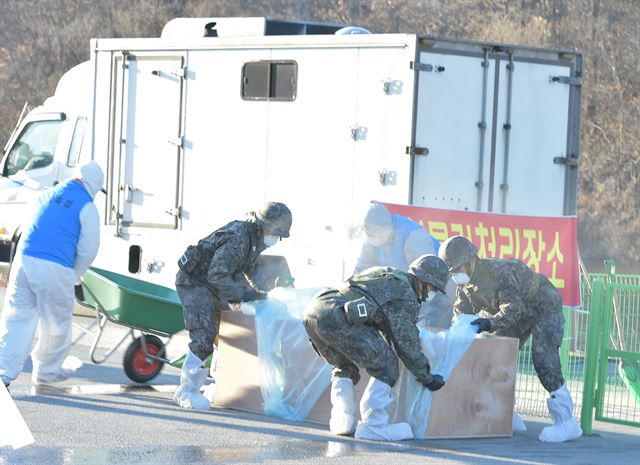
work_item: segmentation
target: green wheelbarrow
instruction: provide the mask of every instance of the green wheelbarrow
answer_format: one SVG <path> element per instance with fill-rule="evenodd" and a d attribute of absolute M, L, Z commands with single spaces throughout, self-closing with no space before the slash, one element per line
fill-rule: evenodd
<path fill-rule="evenodd" d="M 90 308 L 96 312 L 97 331 L 93 332 L 84 328 L 79 328 L 95 336 L 90 349 L 90 356 L 93 363 L 100 364 L 107 360 L 130 336 L 133 340 L 124 353 L 123 366 L 126 374 L 133 382 L 146 383 L 158 375 L 166 362 L 180 369 L 185 355 L 173 361 L 165 358 L 166 346 L 172 336 L 184 329 L 182 306 L 175 290 L 92 266 L 81 279 L 83 295 L 77 299 L 80 305 Z M 115 344 L 100 357 L 95 354 L 107 322 L 128 327 L 129 331 Z"/>

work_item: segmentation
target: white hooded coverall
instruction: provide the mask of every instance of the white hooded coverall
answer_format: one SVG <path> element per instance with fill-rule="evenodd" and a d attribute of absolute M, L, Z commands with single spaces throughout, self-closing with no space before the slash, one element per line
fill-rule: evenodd
<path fill-rule="evenodd" d="M 368 211 L 363 223 L 366 239 L 362 248 L 353 273 L 357 273 L 373 266 L 389 266 L 404 271 L 408 271 L 409 264 L 422 255 L 438 253 L 439 243 L 424 227 L 410 219 L 401 215 L 391 214 L 384 205 L 375 202 Z M 456 286 L 450 278 L 444 290 L 446 294 L 438 293 L 431 302 L 424 303 L 420 311 L 420 318 L 425 326 L 435 327 L 445 329 L 449 328 L 453 314 L 453 307 L 456 291 Z"/>
<path fill-rule="evenodd" d="M 66 181 L 44 192 L 37 202 L 19 243 L 10 274 L 2 313 L 0 317 L 0 377 L 6 385 L 18 376 L 30 352 L 33 363 L 32 379 L 35 384 L 62 381 L 73 374 L 63 368 L 63 363 L 70 349 L 74 285 L 87 270 L 97 254 L 99 246 L 99 215 L 93 199 L 97 191 L 101 190 L 104 182 L 103 172 L 97 163 L 89 162 L 76 171 L 77 178 Z M 32 345 L 38 323 L 39 329 L 38 341 L 32 352 Z"/>

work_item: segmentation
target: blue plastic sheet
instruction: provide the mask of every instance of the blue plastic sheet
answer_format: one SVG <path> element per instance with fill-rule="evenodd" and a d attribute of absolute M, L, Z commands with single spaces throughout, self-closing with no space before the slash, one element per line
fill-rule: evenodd
<path fill-rule="evenodd" d="M 472 315 L 462 315 L 457 317 L 450 328 L 446 331 L 434 332 L 419 324 L 419 328 L 422 350 L 430 361 L 432 373 L 442 375 L 446 381 L 456 366 L 465 354 L 476 336 L 476 327 L 470 324 L 476 317 Z M 390 417 L 393 422 L 408 422 L 416 439 L 425 439 L 431 406 L 432 392 L 417 381 L 400 361 L 400 375 L 398 381 L 394 387 L 393 392 L 396 402 L 390 406 Z"/>
<path fill-rule="evenodd" d="M 255 312 L 255 322 L 259 361 L 261 372 L 261 389 L 264 402 L 264 414 L 293 421 L 301 421 L 305 419 L 330 384 L 331 372 L 332 368 L 316 354 L 312 347 L 302 323 L 302 318 L 305 306 L 320 289 L 302 289 L 276 288 L 269 293 L 269 299 L 242 305 L 245 313 L 251 312 L 251 307 Z"/>
<path fill-rule="evenodd" d="M 320 289 L 302 289 L 276 288 L 269 293 L 269 299 L 243 305 L 243 312 L 255 315 L 255 322 L 261 378 L 261 389 L 264 402 L 264 414 L 293 421 L 305 420 L 318 400 L 329 387 L 332 368 L 316 354 L 310 343 L 302 322 L 304 307 Z M 418 324 L 423 352 L 429 357 L 433 373 L 441 374 L 446 380 L 468 349 L 476 335 L 476 328 L 469 323 L 476 317 L 469 315 L 460 315 L 447 331 L 435 332 L 426 328 L 424 318 L 420 319 Z M 394 422 L 406 422 L 410 424 L 416 438 L 424 438 L 427 430 L 431 403 L 431 393 L 400 363 L 400 377 L 393 390 L 396 402 L 389 407 L 390 419 Z"/>

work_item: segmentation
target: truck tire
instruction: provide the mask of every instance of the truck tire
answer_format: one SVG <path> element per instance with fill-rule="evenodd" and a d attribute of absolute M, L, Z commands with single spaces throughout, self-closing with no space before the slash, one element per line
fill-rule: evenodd
<path fill-rule="evenodd" d="M 123 363 L 124 370 L 127 376 L 133 381 L 139 383 L 145 383 L 156 377 L 163 368 L 164 362 L 148 358 L 142 349 L 142 338 L 138 336 L 129 346 L 124 354 Z M 153 335 L 145 335 L 146 349 L 147 353 L 160 357 L 163 357 L 165 353 L 165 345 L 159 338 Z"/>

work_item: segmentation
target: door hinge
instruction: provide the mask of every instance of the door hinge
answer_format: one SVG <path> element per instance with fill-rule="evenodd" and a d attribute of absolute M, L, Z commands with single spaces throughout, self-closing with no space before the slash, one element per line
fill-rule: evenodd
<path fill-rule="evenodd" d="M 134 199 L 134 196 L 136 192 L 140 191 L 141 190 L 137 188 L 130 184 L 127 184 L 123 185 L 119 185 L 118 190 L 123 193 L 124 198 L 124 202 L 131 203 L 133 203 Z"/>
<path fill-rule="evenodd" d="M 177 70 L 168 74 L 183 79 L 186 75 L 186 67 L 182 67 Z"/>
<path fill-rule="evenodd" d="M 184 143 L 184 138 L 182 137 L 176 137 L 176 138 L 168 140 L 168 144 L 169 143 L 177 147 L 182 148 Z"/>
<path fill-rule="evenodd" d="M 406 146 L 405 153 L 411 155 L 428 155 L 429 151 L 429 149 L 425 147 Z"/>
<path fill-rule="evenodd" d="M 553 158 L 553 163 L 556 164 L 565 165 L 571 167 L 576 167 L 578 164 L 578 158 L 576 155 L 572 154 L 567 157 L 563 156 Z"/>
<path fill-rule="evenodd" d="M 418 71 L 435 72 L 443 72 L 445 71 L 445 67 L 440 65 L 435 65 L 417 62 L 410 62 L 410 69 L 413 69 Z"/>
<path fill-rule="evenodd" d="M 403 82 L 399 80 L 392 80 L 391 78 L 387 78 L 382 81 L 383 85 L 383 92 L 387 95 L 401 94 L 402 90 Z"/>
<path fill-rule="evenodd" d="M 549 82 L 553 82 L 572 85 L 575 86 L 581 86 L 582 84 L 582 78 L 580 77 L 557 76 L 556 76 L 550 76 L 549 78 Z"/>
<path fill-rule="evenodd" d="M 165 213 L 166 213 L 177 218 L 181 218 L 182 207 L 177 207 L 176 208 L 172 208 L 165 211 Z"/>
<path fill-rule="evenodd" d="M 362 126 L 357 126 L 357 125 L 350 128 L 351 136 L 351 137 L 354 141 L 365 140 L 367 136 L 368 130 L 366 127 Z"/>

